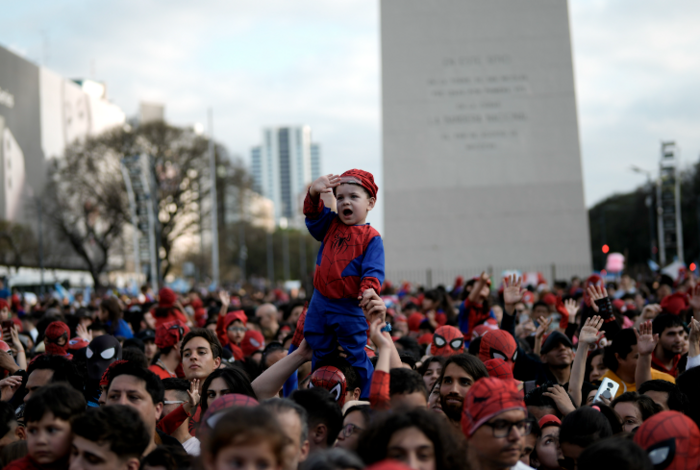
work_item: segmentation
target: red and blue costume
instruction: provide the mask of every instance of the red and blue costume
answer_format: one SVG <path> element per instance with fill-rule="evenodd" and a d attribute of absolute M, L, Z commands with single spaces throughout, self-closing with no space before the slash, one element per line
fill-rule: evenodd
<path fill-rule="evenodd" d="M 369 396 L 373 367 L 365 351 L 367 340 L 367 321 L 359 303 L 358 296 L 367 289 L 373 289 L 379 294 L 384 278 L 384 249 L 380 234 L 368 224 L 349 226 L 340 221 L 337 214 L 326 208 L 319 196 L 313 197 L 308 193 L 303 206 L 307 228 L 313 237 L 322 242 L 317 258 L 314 280 L 314 293 L 308 308 L 304 325 L 304 336 L 313 351 L 313 368 L 317 360 L 335 351 L 339 343 L 347 354 L 347 360 L 356 369 L 362 380 L 362 397 Z"/>

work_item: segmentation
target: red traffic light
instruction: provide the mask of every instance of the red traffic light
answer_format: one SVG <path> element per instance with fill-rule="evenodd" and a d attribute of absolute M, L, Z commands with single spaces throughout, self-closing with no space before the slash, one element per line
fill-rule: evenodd
<path fill-rule="evenodd" d="M 602 252 L 605 254 L 607 254 L 610 250 L 609 246 L 606 244 L 602 246 Z"/>

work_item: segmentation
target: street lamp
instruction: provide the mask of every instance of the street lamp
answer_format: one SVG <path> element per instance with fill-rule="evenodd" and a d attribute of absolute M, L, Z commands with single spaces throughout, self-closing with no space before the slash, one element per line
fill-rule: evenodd
<path fill-rule="evenodd" d="M 656 262 L 656 254 L 655 250 L 656 246 L 656 241 L 654 235 L 654 220 L 653 201 L 654 185 L 652 182 L 652 173 L 633 164 L 630 168 L 633 172 L 647 175 L 647 183 L 649 187 L 649 194 L 644 201 L 649 210 L 649 222 L 651 259 Z"/>

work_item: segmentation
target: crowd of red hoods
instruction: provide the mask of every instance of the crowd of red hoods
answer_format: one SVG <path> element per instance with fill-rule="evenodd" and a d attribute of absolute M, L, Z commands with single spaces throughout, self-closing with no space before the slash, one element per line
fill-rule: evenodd
<path fill-rule="evenodd" d="M 307 299 L 281 289 L 177 293 L 167 287 L 154 292 L 145 285 L 138 296 L 106 291 L 87 300 L 81 293 L 40 298 L 0 287 L 0 461 L 6 469 L 101 469 L 309 470 L 608 469 L 700 469 L 700 281 L 683 269 L 675 279 L 663 274 L 639 281 L 627 275 L 548 280 L 540 274 L 512 272 L 455 280 L 453 285 L 428 288 L 408 282 L 386 282 L 375 296 L 380 306 L 367 321 L 367 351 L 374 367 L 369 395 L 363 397 L 361 380 L 342 347 L 311 366 L 312 351 L 303 338 Z"/>

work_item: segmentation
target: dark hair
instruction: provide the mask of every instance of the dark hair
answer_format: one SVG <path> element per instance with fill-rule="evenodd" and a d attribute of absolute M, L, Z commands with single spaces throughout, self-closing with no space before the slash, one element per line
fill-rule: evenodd
<path fill-rule="evenodd" d="M 617 435 L 623 433 L 623 428 L 618 414 L 610 407 L 601 403 L 596 403 L 595 405 L 599 409 L 601 414 L 607 419 L 612 431 L 612 435 Z"/>
<path fill-rule="evenodd" d="M 308 415 L 308 425 L 310 432 L 319 424 L 325 424 L 328 430 L 327 437 L 327 445 L 332 446 L 342 428 L 343 418 L 340 407 L 328 391 L 317 386 L 316 388 L 297 390 L 293 392 L 290 398 L 296 403 L 305 409 Z"/>
<path fill-rule="evenodd" d="M 700 390 L 700 367 L 694 367 L 680 374 L 676 380 L 676 384 L 682 393 L 688 398 L 696 396 L 698 390 Z M 687 399 L 685 412 L 696 424 L 700 426 L 700 401 Z"/>
<path fill-rule="evenodd" d="M 164 391 L 172 390 L 173 391 L 178 392 L 178 394 L 183 400 L 187 401 L 189 398 L 188 392 L 191 388 L 190 384 L 187 380 L 179 378 L 167 378 L 161 380 L 163 385 Z"/>
<path fill-rule="evenodd" d="M 600 348 L 593 351 L 587 356 L 586 361 L 584 381 L 590 381 L 590 374 L 592 371 L 592 362 L 594 358 L 600 355 L 604 355 L 604 349 Z"/>
<path fill-rule="evenodd" d="M 145 353 L 145 345 L 144 343 L 141 339 L 134 337 L 124 340 L 124 341 L 122 345 L 123 350 L 127 349 L 128 348 L 133 348 L 138 350 L 143 353 L 144 351 Z"/>
<path fill-rule="evenodd" d="M 110 367 L 108 380 L 107 391 L 108 393 L 115 378 L 121 375 L 129 375 L 137 378 L 143 381 L 147 392 L 151 397 L 154 405 L 164 402 L 164 390 L 163 385 L 160 379 L 156 374 L 137 363 L 133 362 L 123 362 Z"/>
<path fill-rule="evenodd" d="M 138 364 L 145 368 L 148 368 L 149 364 L 148 360 L 145 355 L 144 352 L 134 347 L 127 348 L 122 348 L 122 360 L 133 362 Z"/>
<path fill-rule="evenodd" d="M 488 371 L 482 361 L 477 357 L 470 354 L 457 354 L 448 357 L 443 368 L 438 382 L 442 383 L 446 369 L 451 364 L 455 364 L 463 369 L 468 374 L 472 377 L 475 382 L 479 379 L 489 377 Z"/>
<path fill-rule="evenodd" d="M 480 349 L 480 344 L 482 340 L 483 336 L 479 336 L 475 338 L 474 338 L 470 341 L 468 349 L 468 353 L 476 357 L 478 357 Z"/>
<path fill-rule="evenodd" d="M 596 410 L 589 406 L 583 406 L 565 416 L 560 427 L 559 438 L 560 443 L 570 443 L 584 448 L 602 439 L 612 436 L 612 429 L 609 421 L 600 411 Z"/>
<path fill-rule="evenodd" d="M 670 382 L 663 380 L 657 379 L 655 380 L 650 380 L 645 382 L 639 387 L 638 392 L 643 395 L 647 392 L 650 391 L 664 392 L 668 394 L 667 403 L 667 407 L 671 410 L 678 411 L 684 413 L 687 401 L 687 397 L 683 394 L 678 386 Z"/>
<path fill-rule="evenodd" d="M 653 319 L 652 324 L 652 330 L 654 335 L 658 334 L 660 337 L 666 329 L 675 327 L 684 326 L 680 316 L 667 313 L 662 313 Z"/>
<path fill-rule="evenodd" d="M 636 392 L 625 392 L 613 400 L 610 406 L 614 409 L 618 403 L 633 403 L 639 410 L 642 417 L 642 421 L 645 421 L 653 415 L 662 411 L 661 407 L 657 404 L 649 397 L 645 395 L 641 395 Z"/>
<path fill-rule="evenodd" d="M 529 391 L 524 397 L 525 405 L 540 408 L 551 408 L 554 410 L 554 414 L 561 419 L 562 415 L 555 402 L 551 397 L 542 395 L 548 391 L 548 388 L 555 386 L 552 382 L 546 382 L 541 385 Z"/>
<path fill-rule="evenodd" d="M 162 467 L 168 470 L 176 470 L 182 468 L 190 468 L 190 457 L 181 446 L 176 447 L 172 446 L 161 445 L 157 447 L 147 455 L 143 457 L 139 468 L 143 470 L 146 466 L 155 467 Z"/>
<path fill-rule="evenodd" d="M 604 357 L 603 361 L 605 366 L 609 369 L 614 372 L 619 368 L 619 362 L 615 356 L 616 352 L 621 358 L 626 359 L 628 354 L 632 351 L 632 346 L 636 345 L 637 341 L 635 333 L 633 329 L 629 328 L 620 331 L 613 337 L 611 345 L 605 347 Z"/>
<path fill-rule="evenodd" d="M 405 351 L 401 351 L 400 353 L 399 351 L 399 356 L 401 363 L 406 365 L 408 366 L 410 370 L 415 370 L 417 361 L 412 353 Z"/>
<path fill-rule="evenodd" d="M 187 343 L 194 338 L 199 337 L 203 338 L 209 343 L 213 358 L 220 358 L 222 353 L 222 346 L 217 338 L 215 333 L 208 329 L 204 328 L 193 328 L 184 338 L 182 342 L 181 349 L 181 355 L 184 350 Z"/>
<path fill-rule="evenodd" d="M 396 343 L 402 347 L 404 352 L 409 353 L 413 357 L 414 361 L 414 365 L 423 356 L 424 350 L 413 337 L 404 336 L 396 340 Z M 401 352 L 401 350 L 398 351 Z"/>
<path fill-rule="evenodd" d="M 535 308 L 540 307 L 544 307 L 548 310 L 549 310 L 549 306 L 544 301 L 540 300 L 536 302 L 532 305 L 531 311 L 534 312 Z"/>
<path fill-rule="evenodd" d="M 281 342 L 273 341 L 266 345 L 264 349 L 261 357 L 260 364 L 263 370 L 265 370 L 270 367 L 267 365 L 267 359 L 269 355 L 275 352 L 285 350 Z"/>
<path fill-rule="evenodd" d="M 351 413 L 355 411 L 359 411 L 363 416 L 366 425 L 369 424 L 372 419 L 373 415 L 373 411 L 370 405 L 355 405 L 348 408 L 344 413 L 343 418 L 347 417 Z"/>
<path fill-rule="evenodd" d="M 115 297 L 111 297 L 104 300 L 100 303 L 100 308 L 109 314 L 107 319 L 110 323 L 107 333 L 113 334 L 118 325 L 118 321 L 123 317 L 123 312 L 118 301 Z"/>
<path fill-rule="evenodd" d="M 66 382 L 76 390 L 82 392 L 84 387 L 84 380 L 73 361 L 69 360 L 64 357 L 53 355 L 40 355 L 29 363 L 27 370 L 27 377 L 36 370 L 53 370 L 52 383 Z"/>
<path fill-rule="evenodd" d="M 649 459 L 645 450 L 640 447 L 631 440 L 621 437 L 613 437 L 611 438 L 602 440 L 591 445 L 582 451 L 577 461 L 577 468 L 580 470 L 599 470 L 604 467 L 619 470 L 653 470 L 654 466 Z"/>
<path fill-rule="evenodd" d="M 363 470 L 365 466 L 361 459 L 353 452 L 340 448 L 333 448 L 331 449 L 323 450 L 315 453 L 308 457 L 300 466 L 300 470 Z"/>
<path fill-rule="evenodd" d="M 289 439 L 285 434 L 274 417 L 266 408 L 259 407 L 237 407 L 233 410 L 225 413 L 223 417 L 217 421 L 207 440 L 203 443 L 205 456 L 214 460 L 220 450 L 231 445 L 244 445 L 250 443 L 268 442 L 279 466 L 283 463 L 283 448 L 289 443 Z"/>
<path fill-rule="evenodd" d="M 417 370 L 421 377 L 425 375 L 429 368 L 430 364 L 438 362 L 443 370 L 446 360 L 446 358 L 442 356 L 431 356 L 425 360 Z"/>
<path fill-rule="evenodd" d="M 73 419 L 72 424 L 72 433 L 93 442 L 104 443 L 109 443 L 109 449 L 122 459 L 131 458 L 140 458 L 150 443 L 151 437 L 140 415 L 134 408 L 124 405 L 113 405 L 96 408 L 90 408 L 83 414 Z"/>
<path fill-rule="evenodd" d="M 372 423 L 359 438 L 357 452 L 366 464 L 369 465 L 386 459 L 388 444 L 395 433 L 404 429 L 416 427 L 431 441 L 434 447 L 435 465 L 436 470 L 460 470 L 467 468 L 465 448 L 466 444 L 463 439 L 448 426 L 445 420 L 435 413 L 425 409 L 415 409 L 402 413 L 385 414 L 378 420 Z"/>
<path fill-rule="evenodd" d="M 427 401 L 428 393 L 423 378 L 416 371 L 404 368 L 395 368 L 390 370 L 390 395 L 403 394 L 411 394 L 415 392 L 419 392 L 425 396 Z"/>
<path fill-rule="evenodd" d="M 208 399 L 207 394 L 213 380 L 220 377 L 227 385 L 230 393 L 245 395 L 257 399 L 256 395 L 251 385 L 251 382 L 247 374 L 240 368 L 236 366 L 232 366 L 224 369 L 216 369 L 207 377 L 202 385 L 201 392 L 201 400 L 200 405 L 202 415 L 208 408 Z"/>
<path fill-rule="evenodd" d="M 308 424 L 308 414 L 304 408 L 290 399 L 286 398 L 275 398 L 263 402 L 262 407 L 268 409 L 274 414 L 280 414 L 286 412 L 294 412 L 299 419 L 301 429 L 300 442 L 301 446 L 308 438 L 309 429 Z"/>
<path fill-rule="evenodd" d="M 39 388 L 31 397 L 26 404 L 24 414 L 24 418 L 27 423 L 40 421 L 46 413 L 51 412 L 57 418 L 66 421 L 70 420 L 74 416 L 84 411 L 86 407 L 86 401 L 82 394 L 66 384 L 60 383 L 56 383 Z"/>
<path fill-rule="evenodd" d="M 4 401 L 0 401 L 0 439 L 6 435 L 12 428 L 12 422 L 16 423 L 17 421 L 14 407 L 8 402 Z"/>

